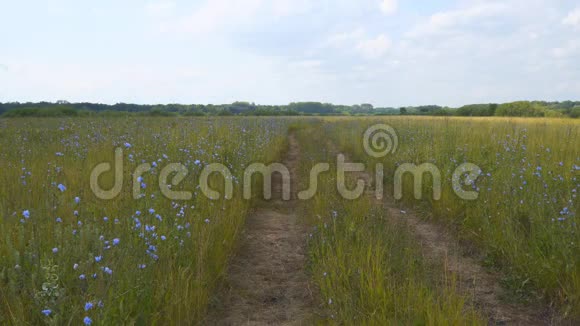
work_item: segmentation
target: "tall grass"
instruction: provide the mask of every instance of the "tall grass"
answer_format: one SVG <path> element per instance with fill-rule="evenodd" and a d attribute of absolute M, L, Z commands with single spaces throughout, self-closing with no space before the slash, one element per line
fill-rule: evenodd
<path fill-rule="evenodd" d="M 443 175 L 443 191 L 441 200 L 435 201 L 429 198 L 431 184 L 424 184 L 424 201 L 414 201 L 410 178 L 405 179 L 404 204 L 417 206 L 433 218 L 453 225 L 458 231 L 458 236 L 475 244 L 485 255 L 485 263 L 503 269 L 506 273 L 506 285 L 512 288 L 517 298 L 524 300 L 534 300 L 539 297 L 559 305 L 565 315 L 577 315 L 580 310 L 580 231 L 577 221 L 580 204 L 577 193 L 580 189 L 580 122 L 572 120 L 549 119 L 469 118 L 365 118 L 328 120 L 325 132 L 357 160 L 366 162 L 370 167 L 379 162 L 385 164 L 385 189 L 392 192 L 394 170 L 402 163 L 434 163 Z M 397 153 L 378 160 L 370 158 L 362 148 L 362 136 L 366 128 L 377 123 L 387 123 L 395 128 L 399 137 L 399 147 Z M 474 201 L 463 201 L 452 190 L 451 175 L 457 166 L 465 162 L 475 163 L 482 168 L 483 174 L 469 190 L 479 190 L 479 198 Z"/>
<path fill-rule="evenodd" d="M 233 171 L 236 194 L 241 194 L 242 169 L 251 162 L 275 160 L 286 139 L 288 120 L 281 119 L 231 118 L 175 118 L 77 119 L 34 119 L 0 120 L 0 324 L 47 324 L 56 325 L 90 323 L 101 325 L 142 324 L 192 324 L 202 320 L 210 297 L 223 272 L 250 204 L 237 195 L 231 200 L 210 200 L 201 194 L 198 184 L 199 173 L 205 165 L 215 162 L 223 163 Z M 112 162 L 116 146 L 124 149 L 124 186 L 119 198 L 106 201 L 97 199 L 89 189 L 89 176 L 93 167 L 103 161 Z M 191 201 L 173 202 L 161 195 L 158 184 L 159 171 L 171 161 L 186 165 L 190 174 L 178 188 L 195 192 Z M 137 200 L 132 199 L 132 170 L 143 162 L 158 165 L 147 172 L 139 184 L 144 197 Z M 224 182 L 218 175 L 210 182 L 217 188 Z M 103 180 L 103 186 L 113 184 L 112 173 Z"/>
<path fill-rule="evenodd" d="M 310 268 L 314 282 L 320 290 L 320 294 L 326 313 L 322 323 L 356 325 L 392 325 L 403 324 L 426 325 L 483 325 L 484 321 L 472 308 L 465 304 L 466 299 L 455 292 L 453 276 L 444 273 L 442 266 L 435 266 L 424 261 L 417 243 L 404 226 L 390 219 L 386 211 L 366 197 L 351 201 L 339 197 L 336 186 L 336 170 L 334 164 L 331 171 L 321 175 L 317 194 L 311 201 L 306 203 L 307 213 L 314 225 L 314 230 L 310 236 L 309 244 Z M 334 162 L 337 155 L 329 149 L 333 146 L 326 144 L 325 129 L 318 127 L 298 131 L 304 159 L 302 169 L 306 177 L 314 162 Z M 315 144 L 312 139 L 322 140 Z"/>

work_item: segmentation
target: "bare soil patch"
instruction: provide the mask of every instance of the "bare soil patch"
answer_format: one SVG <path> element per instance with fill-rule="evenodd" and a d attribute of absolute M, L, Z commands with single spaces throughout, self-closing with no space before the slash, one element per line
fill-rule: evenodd
<path fill-rule="evenodd" d="M 292 198 L 289 202 L 281 200 L 282 179 L 279 174 L 275 174 L 272 181 L 273 197 L 272 201 L 263 201 L 247 219 L 245 230 L 241 237 L 241 244 L 236 256 L 231 261 L 226 278 L 226 286 L 222 298 L 204 324 L 215 325 L 306 325 L 312 320 L 313 292 L 310 288 L 308 276 L 305 271 L 306 257 L 306 229 L 297 220 L 299 209 L 296 193 L 298 184 L 297 166 L 300 159 L 300 150 L 294 135 L 289 135 L 289 149 L 283 161 L 292 174 Z"/>

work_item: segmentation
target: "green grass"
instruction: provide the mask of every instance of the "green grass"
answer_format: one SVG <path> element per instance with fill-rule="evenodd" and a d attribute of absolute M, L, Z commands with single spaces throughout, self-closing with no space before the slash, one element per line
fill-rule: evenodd
<path fill-rule="evenodd" d="M 430 183 L 425 182 L 422 201 L 414 201 L 410 179 L 405 180 L 403 204 L 420 208 L 436 219 L 457 229 L 459 238 L 470 241 L 487 257 L 485 262 L 506 272 L 506 283 L 522 301 L 540 297 L 549 304 L 556 304 L 564 315 L 578 316 L 580 309 L 580 231 L 577 221 L 580 204 L 577 194 L 580 188 L 580 122 L 572 120 L 549 119 L 470 118 L 365 118 L 361 119 L 331 119 L 326 125 L 325 134 L 332 138 L 357 161 L 366 162 L 369 167 L 380 161 L 385 165 L 385 191 L 393 191 L 393 171 L 402 163 L 433 163 L 441 170 L 443 182 L 442 200 L 436 201 L 431 198 Z M 377 123 L 387 123 L 397 130 L 399 141 L 398 152 L 381 159 L 371 159 L 362 148 L 362 136 L 366 128 Z M 479 191 L 479 198 L 474 201 L 464 201 L 458 198 L 452 190 L 451 175 L 457 166 L 464 162 L 471 162 L 481 167 L 484 175 L 479 178 L 475 186 Z"/>
<path fill-rule="evenodd" d="M 313 281 L 320 290 L 321 300 L 325 308 L 325 318 L 322 323 L 357 325 L 393 325 L 397 324 L 430 325 L 485 325 L 483 320 L 466 302 L 467 298 L 456 293 L 454 277 L 445 273 L 442 266 L 435 266 L 425 262 L 418 246 L 404 225 L 393 223 L 382 209 L 365 197 L 351 201 L 342 199 L 336 189 L 336 171 L 334 166 L 331 171 L 321 175 L 317 197 L 306 203 L 308 214 L 314 227 L 309 243 L 310 267 Z M 336 159 L 324 144 L 314 143 L 308 140 L 324 138 L 323 128 L 313 128 L 299 131 L 298 135 L 303 148 L 304 163 L 302 168 L 306 176 L 310 168 L 310 162 L 331 162 Z"/>
<path fill-rule="evenodd" d="M 0 218 L 0 324 L 79 324 L 88 316 L 96 325 L 129 324 L 186 324 L 199 322 L 205 314 L 207 303 L 221 277 L 251 203 L 238 196 L 228 201 L 206 199 L 196 187 L 201 167 L 208 163 L 220 162 L 230 167 L 235 177 L 236 194 L 241 194 L 242 168 L 253 161 L 270 161 L 276 159 L 286 139 L 288 120 L 232 119 L 170 119 L 131 118 L 127 119 L 84 119 L 2 120 L 0 131 Z M 123 146 L 125 142 L 132 145 L 124 150 L 124 190 L 118 198 L 108 201 L 97 200 L 89 188 L 90 171 L 97 163 L 113 160 L 114 147 Z M 171 161 L 186 164 L 191 173 L 179 188 L 195 192 L 194 199 L 186 202 L 174 202 L 161 196 L 157 182 L 160 169 Z M 132 199 L 132 170 L 143 161 L 150 162 L 157 161 L 158 166 L 144 175 L 144 197 L 137 200 Z M 210 182 L 216 186 L 224 182 L 217 176 Z M 92 302 L 95 307 L 85 312 L 86 302 Z M 66 192 L 58 191 L 57 184 L 66 185 Z M 46 309 L 53 311 L 48 317 L 40 312 Z M 31 214 L 28 219 L 22 214 L 26 209 Z M 112 183 L 111 176 L 102 183 Z M 114 239 L 120 239 L 118 246 L 113 244 Z M 98 256 L 103 257 L 99 263 L 94 258 Z"/>
<path fill-rule="evenodd" d="M 439 167 L 443 176 L 442 200 L 429 200 L 429 184 L 424 185 L 424 201 L 412 200 L 412 189 L 406 185 L 402 204 L 418 207 L 443 223 L 452 225 L 459 238 L 471 241 L 486 257 L 486 262 L 506 273 L 506 283 L 522 300 L 537 296 L 560 307 L 563 314 L 575 315 L 580 309 L 580 235 L 576 220 L 579 209 L 580 121 L 548 119 L 394 117 L 366 118 L 216 118 L 79 117 L 36 119 L 0 119 L 0 324 L 79 324 L 88 316 L 97 325 L 124 324 L 198 324 L 206 314 L 209 299 L 215 295 L 252 202 L 241 199 L 243 169 L 252 162 L 274 162 L 286 148 L 288 130 L 295 132 L 301 145 L 304 180 L 313 163 L 335 161 L 328 148 L 329 141 L 350 155 L 352 160 L 364 162 L 370 167 L 379 162 L 385 164 L 385 191 L 392 192 L 393 172 L 399 164 L 431 162 Z M 323 323 L 348 324 L 483 324 L 482 319 L 455 290 L 454 276 L 423 260 L 414 240 L 403 225 L 389 222 L 387 214 L 365 199 L 346 201 L 338 196 L 332 172 L 322 175 L 317 196 L 303 203 L 307 213 L 304 221 L 317 226 L 309 241 L 309 269 L 325 312 Z M 112 201 L 97 200 L 89 188 L 90 171 L 99 163 L 113 160 L 115 147 L 124 147 L 124 191 Z M 209 200 L 201 194 L 198 177 L 203 165 L 215 162 L 225 164 L 234 173 L 234 199 Z M 379 122 L 393 125 L 399 134 L 398 152 L 383 159 L 371 159 L 362 148 L 362 135 L 367 127 Z M 478 180 L 479 200 L 468 202 L 461 200 L 453 193 L 449 177 L 458 164 L 469 161 L 480 166 L 486 175 Z M 163 197 L 157 184 L 160 170 L 171 161 L 185 164 L 191 174 L 174 190 L 191 190 L 195 197 L 189 201 L 172 201 Z M 132 199 L 132 171 L 143 162 L 154 162 L 159 166 L 144 174 L 144 198 Z M 218 174 L 210 178 L 211 187 L 223 190 L 223 180 Z M 103 186 L 113 185 L 112 174 L 103 175 Z M 85 303 L 92 302 L 94 307 L 85 312 Z M 56 187 L 60 184 L 67 186 L 63 193 Z M 50 317 L 41 312 L 50 308 Z"/>

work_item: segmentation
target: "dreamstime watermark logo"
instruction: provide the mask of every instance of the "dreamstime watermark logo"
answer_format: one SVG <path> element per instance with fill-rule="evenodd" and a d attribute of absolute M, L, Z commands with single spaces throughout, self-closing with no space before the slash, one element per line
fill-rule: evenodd
<path fill-rule="evenodd" d="M 431 163 L 416 164 L 412 163 L 399 164 L 394 173 L 394 198 L 400 200 L 403 196 L 403 181 L 405 174 L 413 177 L 413 190 L 415 199 L 422 199 L 424 179 L 425 175 L 431 175 L 433 200 L 440 200 L 442 192 L 441 172 L 438 167 Z M 252 163 L 243 172 L 243 199 L 252 199 L 253 176 L 257 174 L 263 175 L 263 198 L 267 200 L 272 199 L 272 179 L 275 174 L 281 175 L 281 197 L 286 201 L 291 199 L 291 174 L 288 167 L 280 163 L 266 165 L 262 163 Z M 203 167 L 199 177 L 199 188 L 206 197 L 213 200 L 224 198 L 228 200 L 234 197 L 234 176 L 228 167 L 220 163 L 212 163 Z M 367 186 L 367 180 L 359 176 L 368 176 L 366 164 L 360 163 L 347 163 L 345 155 L 338 154 L 336 160 L 336 172 L 337 190 L 342 197 L 349 200 L 361 198 Z M 367 155 L 379 160 L 390 154 L 395 154 L 400 143 L 395 128 L 385 124 L 376 124 L 367 129 L 363 136 L 363 146 Z M 112 164 L 108 162 L 98 164 L 92 171 L 90 177 L 90 186 L 97 199 L 110 200 L 119 196 L 123 189 L 124 175 L 124 154 L 122 148 L 116 148 L 115 153 L 113 186 L 107 191 L 100 186 L 99 180 L 102 175 L 113 170 Z M 193 198 L 193 192 L 184 190 L 178 191 L 173 189 L 186 179 L 190 172 L 186 166 L 180 163 L 169 163 L 159 171 L 158 185 L 162 195 L 171 200 L 189 200 Z M 464 190 L 465 186 L 472 187 L 482 171 L 476 164 L 464 163 L 457 167 L 452 175 L 452 189 L 457 196 L 464 200 L 474 200 L 478 198 L 478 191 Z M 309 188 L 297 193 L 298 200 L 306 200 L 314 197 L 317 192 L 319 175 L 330 170 L 330 163 L 317 163 L 309 172 Z M 148 163 L 144 163 L 136 167 L 132 174 L 133 181 L 132 194 L 134 199 L 142 198 L 142 176 L 154 168 Z M 375 195 L 377 199 L 382 199 L 384 194 L 384 163 L 376 163 L 374 167 Z M 209 180 L 212 174 L 221 174 L 224 183 L 223 194 L 219 191 L 211 188 Z M 359 173 L 354 189 L 348 189 L 346 182 L 348 173 Z"/>

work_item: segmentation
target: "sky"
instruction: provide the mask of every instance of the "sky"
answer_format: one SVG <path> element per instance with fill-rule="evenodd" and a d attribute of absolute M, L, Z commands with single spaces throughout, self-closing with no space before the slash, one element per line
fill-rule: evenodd
<path fill-rule="evenodd" d="M 378 107 L 392 107 L 433 104 L 455 106 L 473 103 L 496 103 L 520 100 L 580 100 L 580 0 L 441 0 L 429 1 L 407 0 L 123 0 L 80 1 L 76 0 L 14 1 L 0 0 L 0 102 L 54 101 L 151 104 L 172 103 L 230 103 L 234 101 L 247 101 L 262 104 L 282 104 L 301 101 L 317 101 L 348 105 L 370 103 Z"/>

